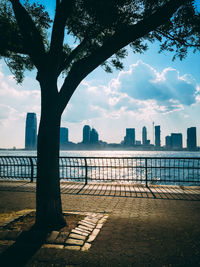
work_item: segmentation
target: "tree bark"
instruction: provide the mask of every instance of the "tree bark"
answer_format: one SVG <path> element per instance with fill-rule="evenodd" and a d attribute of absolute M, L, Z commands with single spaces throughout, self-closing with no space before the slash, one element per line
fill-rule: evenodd
<path fill-rule="evenodd" d="M 62 112 L 59 111 L 59 104 L 57 95 L 57 91 L 56 82 L 52 86 L 52 81 L 40 82 L 42 95 L 41 114 L 38 137 L 37 160 L 37 179 L 36 202 L 36 218 L 35 227 L 45 229 L 54 230 L 59 229 L 66 225 L 65 221 L 62 214 L 62 208 L 60 190 L 59 165 L 59 148 L 60 130 L 60 126 L 61 116 Z"/>

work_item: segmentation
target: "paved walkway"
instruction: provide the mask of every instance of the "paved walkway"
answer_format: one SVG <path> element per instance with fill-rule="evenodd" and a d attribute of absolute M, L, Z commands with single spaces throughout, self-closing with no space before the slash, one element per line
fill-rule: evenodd
<path fill-rule="evenodd" d="M 63 193 L 62 196 L 63 210 L 68 211 L 107 213 L 109 216 L 106 222 L 88 252 L 64 250 L 49 248 L 38 249 L 35 254 L 31 257 L 26 266 L 126 266 L 200 266 L 200 202 L 198 201 L 199 189 L 198 187 L 191 191 L 191 194 L 187 193 L 192 198 L 180 197 L 181 193 L 175 190 L 186 190 L 183 188 L 169 187 L 177 192 L 171 194 L 179 197 L 169 198 L 162 197 L 158 198 L 140 195 L 140 197 L 128 196 L 120 196 L 103 193 L 100 195 L 91 190 L 91 194 Z M 0 185 L 0 212 L 10 212 L 28 208 L 30 209 L 35 208 L 35 195 L 34 190 L 17 190 L 16 188 Z M 159 194 L 168 194 L 164 192 Z"/>
<path fill-rule="evenodd" d="M 86 185 L 84 183 L 72 182 L 61 182 L 61 194 L 84 195 L 107 196 L 123 197 L 146 198 L 167 199 L 196 200 L 200 200 L 200 187 L 196 186 L 183 186 L 159 185 L 155 185 L 149 184 L 147 188 L 145 185 L 138 184 L 134 184 L 104 183 L 90 183 Z M 31 183 L 28 181 L 0 181 L 0 191 L 25 192 L 36 192 L 36 182 Z"/>

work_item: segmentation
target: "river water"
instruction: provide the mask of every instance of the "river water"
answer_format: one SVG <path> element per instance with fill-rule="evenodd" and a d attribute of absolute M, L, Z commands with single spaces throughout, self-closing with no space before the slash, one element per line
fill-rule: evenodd
<path fill-rule="evenodd" d="M 60 156 L 73 157 L 200 157 L 200 152 L 177 151 L 98 151 L 90 151 L 86 150 L 88 151 L 60 151 Z M 36 151 L 16 150 L 0 150 L 0 156 L 36 156 Z"/>
<path fill-rule="evenodd" d="M 87 176 L 88 181 L 102 182 L 117 182 L 121 183 L 126 182 L 146 183 L 148 179 L 148 183 L 159 184 L 200 185 L 200 152 L 176 151 L 60 151 L 60 157 L 72 157 L 70 158 L 60 158 L 60 178 L 65 180 L 76 181 L 85 181 Z M 30 178 L 31 168 L 30 159 L 28 158 L 16 162 L 15 159 L 7 161 L 10 166 L 0 167 L 0 177 L 19 177 Z M 0 156 L 36 156 L 36 151 L 14 150 L 0 150 Z M 33 168 L 34 178 L 37 177 L 36 159 L 33 159 Z M 97 159 L 91 158 L 72 158 L 75 157 L 97 157 Z M 16 164 L 20 164 L 20 167 L 15 167 Z M 147 157 L 151 159 L 144 159 Z"/>

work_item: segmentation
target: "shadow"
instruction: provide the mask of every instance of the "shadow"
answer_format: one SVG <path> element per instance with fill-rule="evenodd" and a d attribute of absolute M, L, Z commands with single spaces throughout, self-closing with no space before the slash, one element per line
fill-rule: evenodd
<path fill-rule="evenodd" d="M 153 196 L 155 199 L 156 197 L 156 196 L 149 186 L 147 184 L 147 187 L 150 192 Z"/>
<path fill-rule="evenodd" d="M 83 190 L 86 185 L 85 184 L 82 186 L 83 187 L 79 189 L 78 192 L 75 193 L 78 194 Z"/>
<path fill-rule="evenodd" d="M 173 200 L 181 200 L 196 201 L 200 201 L 200 187 L 196 188 L 188 187 L 177 186 L 157 185 L 148 185 L 148 186 L 136 184 L 131 185 L 121 184 L 104 184 L 98 183 L 100 184 L 89 184 L 86 186 L 84 186 L 80 189 L 73 192 L 70 190 L 71 186 L 69 184 L 68 191 L 65 185 L 65 192 L 63 192 L 61 186 L 61 193 L 64 194 L 78 195 L 97 196 L 125 197 L 140 198 L 158 199 Z"/>
<path fill-rule="evenodd" d="M 36 184 L 35 182 L 25 181 L 19 181 L 5 180 L 1 180 L 0 183 L 0 191 L 4 191 L 17 192 L 35 192 L 36 188 Z"/>
<path fill-rule="evenodd" d="M 92 182 L 86 185 L 81 182 L 73 182 L 61 182 L 61 194 L 78 195 L 101 196 L 122 197 L 143 198 L 154 199 L 177 200 L 200 201 L 200 186 L 164 185 L 148 184 L 147 188 L 144 184 L 124 183 L 114 183 Z M 35 182 L 31 183 L 22 183 L 21 185 L 13 186 L 11 182 L 5 185 L 5 187 L 3 182 L 0 183 L 0 191 L 28 192 L 36 192 Z"/>
<path fill-rule="evenodd" d="M 41 247 L 45 242 L 47 236 L 47 232 L 46 231 L 42 231 L 32 228 L 28 231 L 25 231 L 20 234 L 16 240 L 16 242 L 4 251 L 2 253 L 0 256 L 0 263 L 2 267 L 25 266 L 30 259 Z"/>

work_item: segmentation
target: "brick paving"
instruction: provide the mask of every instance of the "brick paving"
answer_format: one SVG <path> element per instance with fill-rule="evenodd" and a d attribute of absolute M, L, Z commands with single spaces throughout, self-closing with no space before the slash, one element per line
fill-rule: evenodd
<path fill-rule="evenodd" d="M 170 199 L 195 200 L 200 200 L 200 186 L 186 186 L 156 185 L 149 184 L 148 188 L 144 185 L 138 184 L 127 184 L 111 183 L 113 184 L 105 183 L 89 183 L 87 186 L 82 183 L 74 182 L 61 182 L 61 194 L 84 195 L 107 196 L 129 197 L 140 198 L 140 197 L 145 198 Z M 31 183 L 28 181 L 6 181 L 0 181 L 0 191 L 23 192 L 35 192 L 36 188 L 36 182 Z"/>
<path fill-rule="evenodd" d="M 200 214 L 199 187 L 194 188 L 182 189 L 178 187 L 167 187 L 157 189 L 154 187 L 155 194 L 162 195 L 156 198 L 148 195 L 153 193 L 142 194 L 142 188 L 138 188 L 140 195 L 134 196 L 116 196 L 105 191 L 109 188 L 104 188 L 101 195 L 95 193 L 94 187 L 88 194 L 62 193 L 63 210 L 73 212 L 87 212 L 105 214 L 109 215 L 106 222 L 100 227 L 100 231 L 94 240 L 85 247 L 92 245 L 85 251 L 78 251 L 66 249 L 61 249 L 49 246 L 35 249 L 35 252 L 27 259 L 26 266 L 163 266 L 200 266 Z M 0 212 L 10 212 L 35 208 L 35 195 L 34 190 L 25 191 L 25 190 L 18 191 L 12 187 L 0 187 Z M 1 244 L 0 249 L 2 250 L 9 245 L 9 241 L 7 244 Z M 18 189 L 23 187 L 18 185 Z"/>

